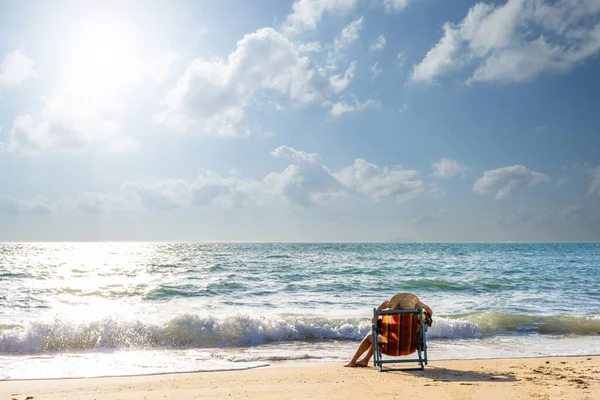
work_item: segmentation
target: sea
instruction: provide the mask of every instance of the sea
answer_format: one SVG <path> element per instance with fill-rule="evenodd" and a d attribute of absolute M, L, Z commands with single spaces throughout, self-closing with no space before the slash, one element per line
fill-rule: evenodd
<path fill-rule="evenodd" d="M 328 362 L 347 363 L 362 338 L 370 332 L 372 309 L 399 292 L 412 292 L 433 309 L 433 324 L 427 333 L 429 364 L 445 359 L 477 359 L 600 354 L 600 244 L 536 244 L 514 243 L 470 244 L 413 243 L 0 243 L 0 380 L 135 375 L 193 371 L 238 370 L 275 365 Z"/>

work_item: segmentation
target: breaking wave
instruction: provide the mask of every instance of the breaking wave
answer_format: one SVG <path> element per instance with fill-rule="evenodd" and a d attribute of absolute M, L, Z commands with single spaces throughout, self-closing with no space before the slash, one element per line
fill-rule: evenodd
<path fill-rule="evenodd" d="M 24 326 L 0 325 L 0 354 L 26 354 L 49 352 L 91 351 L 105 349 L 139 349 L 160 348 L 165 349 L 196 348 L 246 347 L 279 342 L 313 342 L 323 340 L 358 341 L 370 332 L 371 321 L 363 319 L 304 317 L 261 317 L 239 314 L 229 317 L 203 316 L 186 314 L 175 317 L 163 324 L 150 324 L 139 321 L 122 321 L 110 318 L 89 322 L 75 322 L 59 319 L 49 322 L 33 322 Z M 517 315 L 489 312 L 484 312 L 450 317 L 434 317 L 434 323 L 428 332 L 428 339 L 476 339 L 499 334 L 600 334 L 600 317 L 540 316 Z"/>

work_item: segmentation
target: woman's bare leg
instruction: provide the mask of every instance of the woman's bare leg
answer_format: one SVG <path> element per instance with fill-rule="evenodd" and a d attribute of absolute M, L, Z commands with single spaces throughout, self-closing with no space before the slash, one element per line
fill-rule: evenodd
<path fill-rule="evenodd" d="M 351 367 L 364 366 L 368 365 L 368 362 L 372 354 L 372 337 L 369 333 L 362 341 L 359 346 L 353 357 L 348 364 L 345 365 L 345 367 Z M 357 362 L 358 358 L 367 351 L 367 355 L 361 361 Z"/>
<path fill-rule="evenodd" d="M 364 366 L 364 367 L 368 366 L 368 364 L 373 354 L 373 346 L 370 346 L 365 356 L 360 360 L 355 363 L 359 366 Z"/>

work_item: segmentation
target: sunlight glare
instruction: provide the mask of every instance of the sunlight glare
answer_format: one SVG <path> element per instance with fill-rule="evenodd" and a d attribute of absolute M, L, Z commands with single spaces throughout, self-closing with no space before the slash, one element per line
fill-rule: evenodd
<path fill-rule="evenodd" d="M 70 40 L 67 50 L 67 56 L 65 68 L 65 87 L 72 93 L 79 95 L 88 102 L 93 104 L 109 101 L 122 91 L 127 86 L 136 82 L 139 78 L 143 64 L 139 62 L 141 49 L 133 30 L 128 25 L 108 20 L 96 20 L 82 24 L 75 28 L 69 36 Z"/>

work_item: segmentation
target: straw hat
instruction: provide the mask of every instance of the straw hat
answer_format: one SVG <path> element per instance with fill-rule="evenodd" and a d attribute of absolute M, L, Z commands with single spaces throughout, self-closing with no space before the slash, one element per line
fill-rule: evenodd
<path fill-rule="evenodd" d="M 409 310 L 412 309 L 416 309 L 419 302 L 419 298 L 415 295 L 410 293 L 399 293 L 395 295 L 390 299 L 390 309 L 405 309 Z"/>

